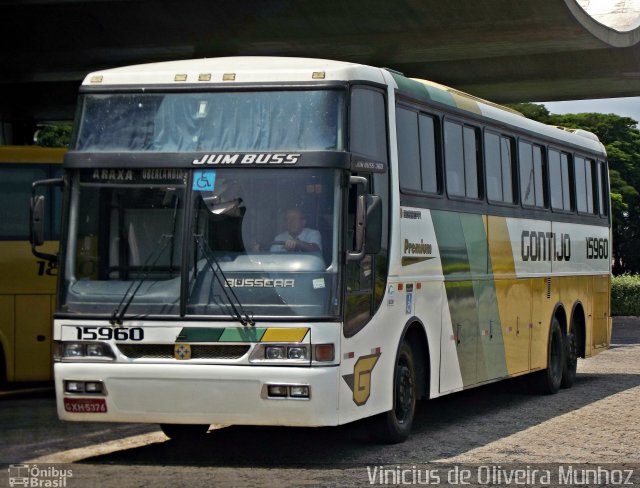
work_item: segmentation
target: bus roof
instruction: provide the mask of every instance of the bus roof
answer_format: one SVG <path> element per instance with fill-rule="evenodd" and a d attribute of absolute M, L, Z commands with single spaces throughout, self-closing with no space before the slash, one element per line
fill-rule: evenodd
<path fill-rule="evenodd" d="M 214 83 L 258 83 L 295 82 L 364 80 L 385 83 L 382 71 L 378 68 L 353 63 L 309 58 L 259 57 L 233 57 L 211 58 L 165 62 L 137 65 L 100 71 L 89 74 L 84 80 L 83 85 L 98 86 L 106 85 L 175 84 L 195 83 L 199 84 Z"/>
<path fill-rule="evenodd" d="M 412 79 L 392 70 L 353 63 L 320 59 L 258 56 L 254 57 L 229 57 L 174 61 L 130 66 L 89 73 L 83 82 L 83 86 L 102 87 L 117 85 L 187 85 L 191 88 L 195 85 L 253 83 L 289 83 L 333 81 L 366 81 L 393 85 L 394 81 L 399 92 L 421 101 L 443 104 L 490 119 L 507 128 L 523 129 L 534 134 L 583 147 L 604 157 L 606 153 L 604 147 L 595 134 L 582 130 L 567 129 L 543 124 L 526 118 L 517 111 L 431 81 Z"/>

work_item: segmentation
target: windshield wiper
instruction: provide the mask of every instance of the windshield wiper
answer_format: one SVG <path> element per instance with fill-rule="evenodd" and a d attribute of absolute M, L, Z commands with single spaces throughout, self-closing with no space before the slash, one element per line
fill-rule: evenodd
<path fill-rule="evenodd" d="M 173 242 L 174 238 L 174 234 L 163 234 L 158 241 L 156 247 L 155 251 L 150 253 L 142 267 L 143 275 L 138 281 L 136 288 L 134 289 L 123 308 L 123 304 L 127 298 L 137 280 L 132 280 L 131 283 L 125 292 L 120 302 L 111 315 L 110 322 L 113 325 L 122 325 L 123 323 L 124 316 L 126 312 L 143 283 L 147 280 L 151 271 L 163 253 L 167 248 L 169 244 Z M 164 240 L 166 241 L 161 247 L 160 244 Z M 152 262 L 150 261 L 155 256 Z"/>
<path fill-rule="evenodd" d="M 244 326 L 248 325 L 253 326 L 255 325 L 255 321 L 248 315 L 239 299 L 231 287 L 226 287 L 227 279 L 218 261 L 212 253 L 210 258 L 203 244 L 203 235 L 193 235 L 214 277 L 219 284 L 228 302 L 232 309 L 237 320 Z M 238 304 L 237 308 L 236 306 L 231 298 L 230 293 Z M 214 262 L 217 270 L 213 267 Z"/>

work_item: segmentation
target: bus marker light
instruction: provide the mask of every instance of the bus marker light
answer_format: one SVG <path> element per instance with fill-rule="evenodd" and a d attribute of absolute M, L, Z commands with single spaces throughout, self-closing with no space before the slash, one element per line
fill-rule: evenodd
<path fill-rule="evenodd" d="M 99 381 L 93 381 L 91 382 L 86 382 L 84 386 L 85 386 L 85 392 L 88 393 L 97 393 L 95 394 L 103 393 L 103 383 Z"/>
<path fill-rule="evenodd" d="M 287 397 L 288 393 L 288 387 L 284 385 L 268 385 L 268 396 L 271 397 Z"/>
<path fill-rule="evenodd" d="M 223 75 L 223 81 L 235 81 L 236 77 L 236 74 L 234 73 L 226 73 L 224 74 Z"/>
<path fill-rule="evenodd" d="M 312 79 L 325 79 L 326 73 L 323 71 L 319 71 L 321 72 L 313 72 L 312 75 Z"/>
<path fill-rule="evenodd" d="M 416 289 L 421 289 L 421 282 L 417 282 L 416 285 Z"/>
<path fill-rule="evenodd" d="M 103 76 L 97 75 L 99 76 L 95 76 L 91 77 L 90 82 L 91 83 L 93 84 L 102 83 L 103 79 Z"/>
<path fill-rule="evenodd" d="M 211 79 L 211 74 L 209 73 L 201 73 L 200 75 L 199 73 L 198 81 L 210 81 Z"/>
<path fill-rule="evenodd" d="M 344 359 L 351 359 L 355 357 L 355 356 L 354 352 L 349 352 L 344 354 Z"/>
<path fill-rule="evenodd" d="M 403 289 L 403 283 L 398 283 L 397 288 L 398 291 L 402 291 Z"/>
<path fill-rule="evenodd" d="M 174 81 L 178 82 L 182 82 L 187 81 L 187 74 L 176 74 L 174 78 Z"/>
<path fill-rule="evenodd" d="M 65 392 L 68 393 L 83 393 L 84 391 L 84 382 L 78 381 L 65 381 Z"/>
<path fill-rule="evenodd" d="M 314 357 L 314 361 L 328 362 L 334 360 L 334 344 L 315 344 Z"/>
<path fill-rule="evenodd" d="M 377 355 L 381 354 L 381 347 L 376 347 L 371 350 L 371 354 Z"/>
<path fill-rule="evenodd" d="M 309 386 L 291 386 L 290 389 L 290 396 L 296 398 L 309 398 L 310 396 L 310 390 Z"/>

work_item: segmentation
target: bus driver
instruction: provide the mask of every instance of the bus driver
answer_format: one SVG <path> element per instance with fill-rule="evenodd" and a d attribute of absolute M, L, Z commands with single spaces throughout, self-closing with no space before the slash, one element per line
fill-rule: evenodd
<path fill-rule="evenodd" d="M 302 212 L 298 207 L 287 209 L 286 216 L 287 231 L 280 233 L 275 237 L 270 249 L 272 252 L 295 251 L 322 253 L 321 235 L 319 231 L 305 227 L 306 221 Z"/>

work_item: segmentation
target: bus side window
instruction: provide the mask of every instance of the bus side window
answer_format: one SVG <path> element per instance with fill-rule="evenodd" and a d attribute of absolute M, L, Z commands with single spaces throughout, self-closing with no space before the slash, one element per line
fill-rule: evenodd
<path fill-rule="evenodd" d="M 478 130 L 473 127 L 450 121 L 445 121 L 445 156 L 447 188 L 449 196 L 463 197 L 474 199 L 479 199 L 478 170 Z"/>
<path fill-rule="evenodd" d="M 576 202 L 578 211 L 584 213 L 588 212 L 586 184 L 585 159 L 581 157 L 577 156 L 574 159 L 574 170 L 576 185 Z"/>
<path fill-rule="evenodd" d="M 576 156 L 574 160 L 574 167 L 576 183 L 576 199 L 578 212 L 593 214 L 598 214 L 597 202 L 597 178 L 594 160 Z"/>
<path fill-rule="evenodd" d="M 571 211 L 575 208 L 573 204 L 574 198 L 574 187 L 571 180 L 572 173 L 569 161 L 570 157 L 568 153 L 553 150 L 549 150 L 549 179 L 551 187 L 551 203 L 552 209 L 557 210 Z"/>
<path fill-rule="evenodd" d="M 513 150 L 514 142 L 511 137 L 504 136 L 489 132 L 485 132 L 485 156 L 487 187 L 487 196 L 489 201 L 509 203 L 515 203 L 515 198 L 513 181 L 513 177 L 515 173 L 515 160 Z"/>
<path fill-rule="evenodd" d="M 607 170 L 606 163 L 599 160 L 597 166 L 598 168 L 597 173 L 598 185 L 598 202 L 600 215 L 604 216 L 608 216 L 609 209 L 608 208 L 608 191 L 607 174 Z"/>
<path fill-rule="evenodd" d="M 382 92 L 374 89 L 355 87 L 351 93 L 350 145 L 351 152 L 373 160 L 386 163 L 388 159 L 386 125 L 385 99 Z"/>
<path fill-rule="evenodd" d="M 28 240 L 29 236 L 29 199 L 31 195 L 31 185 L 33 181 L 50 178 L 47 165 L 27 164 L 16 165 L 7 164 L 2 167 L 2 179 L 0 179 L 0 236 L 5 239 Z M 48 227 L 45 231 L 45 239 L 50 241 L 51 237 L 50 227 L 51 219 L 47 219 Z M 47 207 L 51 205 L 51 198 L 47 194 Z M 49 208 L 46 212 L 49 216 Z"/>
<path fill-rule="evenodd" d="M 416 112 L 399 107 L 397 107 L 396 114 L 397 141 L 398 147 L 398 157 L 400 184 L 401 188 L 411 190 L 421 190 L 420 149 L 418 139 L 418 115 Z"/>
<path fill-rule="evenodd" d="M 422 186 L 423 191 L 436 194 L 440 192 L 440 187 L 438 173 L 436 138 L 436 118 L 425 114 L 419 114 L 419 133 Z"/>
<path fill-rule="evenodd" d="M 396 107 L 396 122 L 400 184 L 402 190 L 414 190 L 434 194 L 439 193 L 440 188 L 438 174 L 436 138 L 436 123 L 434 117 L 423 113 L 401 107 Z"/>

